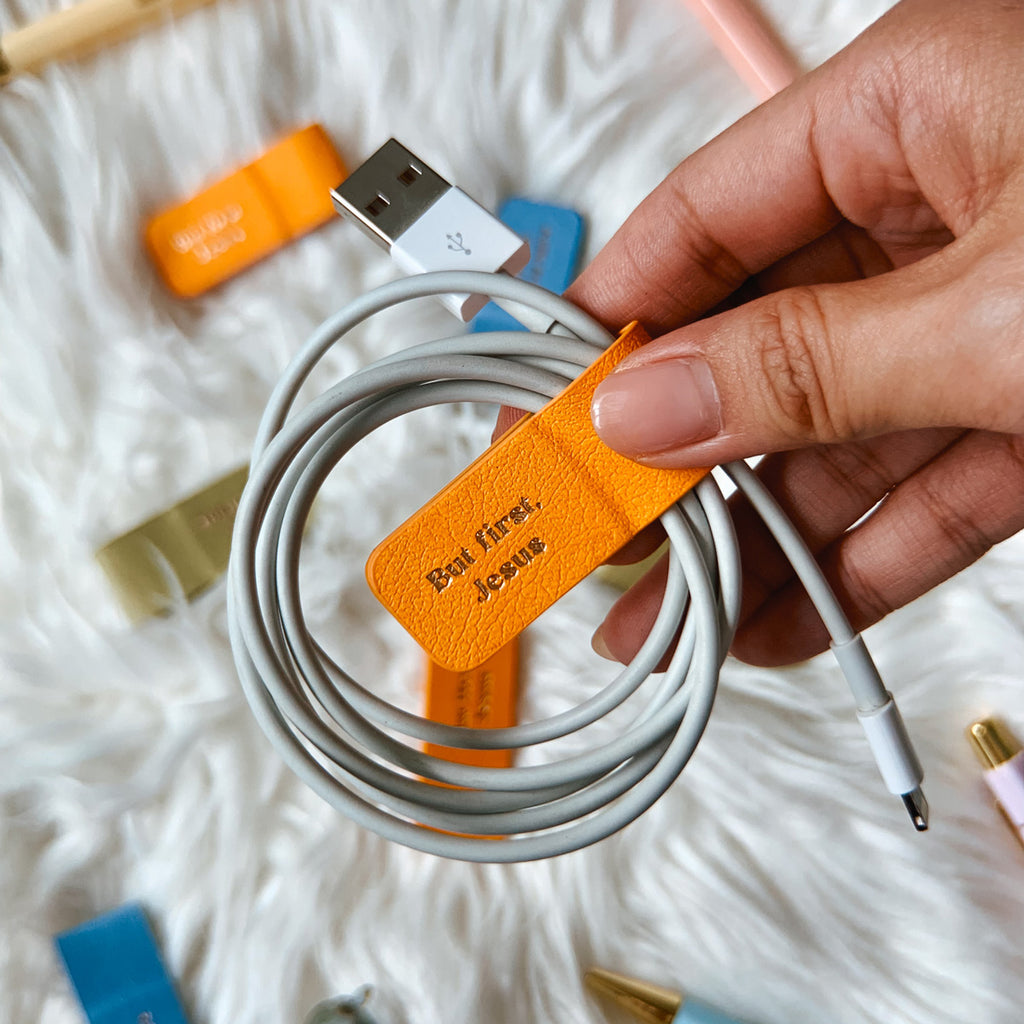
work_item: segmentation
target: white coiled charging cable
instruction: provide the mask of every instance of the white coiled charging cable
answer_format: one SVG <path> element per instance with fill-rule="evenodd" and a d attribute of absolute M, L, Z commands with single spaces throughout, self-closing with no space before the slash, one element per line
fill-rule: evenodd
<path fill-rule="evenodd" d="M 384 837 L 428 853 L 473 861 L 512 862 L 555 856 L 592 844 L 628 824 L 652 805 L 676 778 L 692 754 L 709 719 L 720 670 L 737 625 L 742 572 L 736 538 L 724 498 L 711 474 L 660 517 L 669 541 L 669 580 L 655 625 L 635 658 L 606 687 L 576 707 L 543 720 L 503 729 L 476 729 L 442 725 L 394 707 L 347 674 L 317 643 L 304 624 L 298 574 L 299 550 L 309 510 L 326 477 L 350 449 L 379 426 L 412 410 L 445 403 L 482 402 L 536 411 L 593 361 L 614 338 L 599 324 L 566 300 L 502 273 L 435 272 L 395 281 L 362 296 L 322 325 L 293 360 L 271 396 L 257 435 L 248 482 L 236 516 L 228 581 L 229 627 L 235 662 L 247 699 L 263 730 L 295 773 L 334 807 Z M 775 536 L 825 622 L 889 791 L 901 795 L 918 829 L 927 827 L 920 768 L 895 705 L 803 540 L 759 480 L 743 462 L 723 467 Z M 511 303 L 520 319 L 540 324 L 540 331 L 461 335 L 415 346 L 361 369 L 288 418 L 298 391 L 324 353 L 354 327 L 380 311 L 412 299 L 452 293 L 477 293 Z M 464 766 L 423 753 L 422 743 L 473 749 L 519 749 L 574 734 L 625 702 L 653 672 L 679 636 L 667 670 L 650 688 L 650 697 L 630 724 L 608 742 L 553 762 L 501 769 Z"/>

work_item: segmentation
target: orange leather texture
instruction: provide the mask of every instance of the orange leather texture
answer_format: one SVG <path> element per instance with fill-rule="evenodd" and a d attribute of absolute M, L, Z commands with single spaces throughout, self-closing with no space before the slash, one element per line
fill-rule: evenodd
<path fill-rule="evenodd" d="M 514 638 L 478 667 L 464 671 L 452 671 L 429 660 L 427 675 L 425 717 L 437 723 L 472 728 L 501 728 L 515 725 L 518 688 L 518 640 Z M 426 743 L 425 750 L 428 754 L 454 762 L 483 767 L 504 768 L 512 765 L 512 750 L 484 750 L 449 747 Z"/>
<path fill-rule="evenodd" d="M 642 466 L 612 451 L 599 440 L 591 424 L 590 407 L 594 389 L 620 360 L 650 339 L 635 322 L 586 371 L 538 413 L 519 422 L 374 550 L 367 563 L 367 579 L 378 598 L 438 664 L 460 672 L 482 663 L 699 481 L 709 470 L 669 470 Z"/>
<path fill-rule="evenodd" d="M 194 298 L 335 216 L 329 192 L 346 177 L 346 169 L 323 128 L 315 123 L 293 134 L 272 147 L 263 156 L 185 202 L 158 213 L 149 220 L 145 231 L 146 245 L 166 285 L 178 296 Z"/>

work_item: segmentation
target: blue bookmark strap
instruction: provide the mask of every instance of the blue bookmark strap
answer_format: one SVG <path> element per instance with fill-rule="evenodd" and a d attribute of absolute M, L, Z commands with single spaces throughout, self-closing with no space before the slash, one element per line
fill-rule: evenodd
<path fill-rule="evenodd" d="M 149 925 L 140 907 L 131 904 L 56 936 L 55 944 L 90 1024 L 187 1024 L 184 1012 L 162 961 Z"/>
<path fill-rule="evenodd" d="M 519 276 L 522 280 L 537 284 L 556 294 L 561 294 L 573 280 L 579 258 L 583 229 L 583 219 L 577 211 L 568 208 L 539 203 L 521 197 L 512 197 L 503 202 L 498 211 L 499 220 L 530 245 L 530 260 Z M 486 332 L 504 330 L 525 330 L 520 323 L 493 303 L 488 303 L 471 322 L 472 332 Z"/>

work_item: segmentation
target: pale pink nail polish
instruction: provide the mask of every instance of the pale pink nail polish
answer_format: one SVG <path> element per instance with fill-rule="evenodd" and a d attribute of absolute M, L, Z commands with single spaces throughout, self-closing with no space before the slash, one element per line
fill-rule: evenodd
<path fill-rule="evenodd" d="M 670 359 L 613 372 L 596 389 L 591 408 L 592 420 L 599 437 L 610 447 L 632 458 L 662 453 L 712 438 L 721 429 L 721 414 L 717 390 L 707 363 L 699 359 Z"/>
<path fill-rule="evenodd" d="M 591 643 L 593 651 L 601 657 L 605 659 L 613 662 L 617 660 L 611 652 L 604 638 L 600 626 L 592 636 Z"/>

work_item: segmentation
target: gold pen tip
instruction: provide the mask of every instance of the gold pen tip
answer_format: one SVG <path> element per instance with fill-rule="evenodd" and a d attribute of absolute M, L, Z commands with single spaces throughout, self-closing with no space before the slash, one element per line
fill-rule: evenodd
<path fill-rule="evenodd" d="M 985 767 L 991 769 L 1009 760 L 1019 752 L 1020 746 L 998 719 L 991 717 L 974 722 L 968 727 L 967 734 L 979 759 Z"/>
<path fill-rule="evenodd" d="M 630 1013 L 643 1024 L 669 1024 L 676 1017 L 684 999 L 679 992 L 600 968 L 592 968 L 585 973 L 584 982 L 592 991 L 606 997 Z"/>

